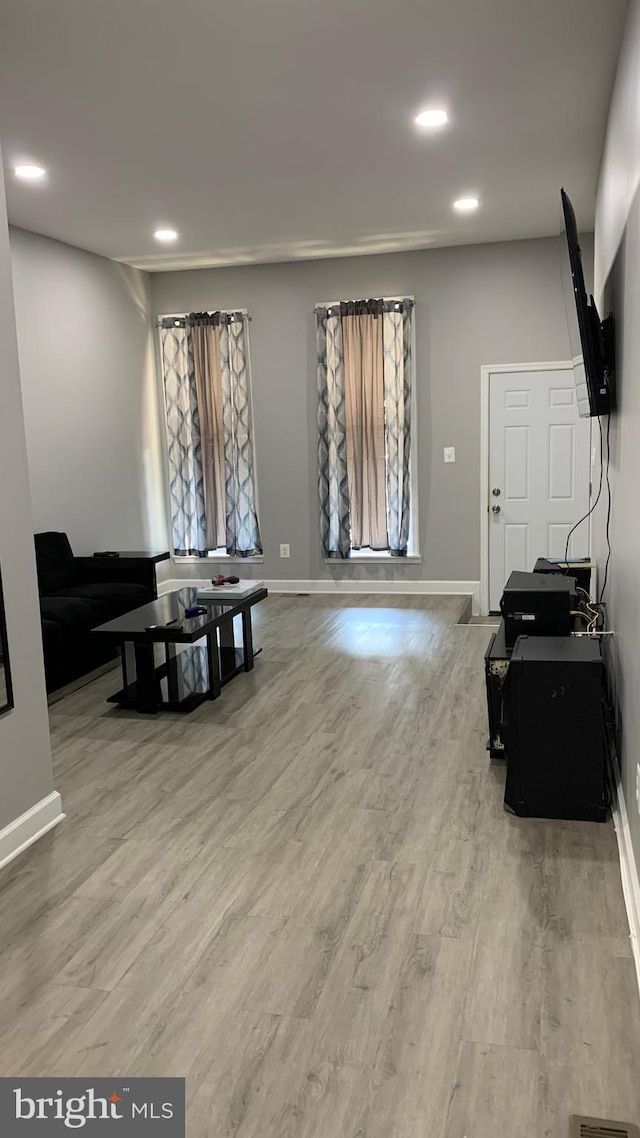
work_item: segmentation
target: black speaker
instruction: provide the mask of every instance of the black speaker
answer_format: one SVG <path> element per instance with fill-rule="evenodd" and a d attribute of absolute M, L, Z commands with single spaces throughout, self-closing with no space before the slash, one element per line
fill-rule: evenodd
<path fill-rule="evenodd" d="M 588 637 L 536 637 L 520 636 L 513 651 L 504 689 L 502 736 L 506 747 L 508 764 L 504 806 L 516 815 L 604 822 L 606 816 L 604 717 L 603 713 L 604 671 L 600 640 Z"/>

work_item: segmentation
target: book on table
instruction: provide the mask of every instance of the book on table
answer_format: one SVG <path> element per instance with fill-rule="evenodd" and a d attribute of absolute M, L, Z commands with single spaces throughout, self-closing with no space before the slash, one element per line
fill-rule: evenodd
<path fill-rule="evenodd" d="M 240 579 L 237 583 L 217 585 L 209 584 L 197 590 L 197 602 L 203 604 L 217 604 L 235 600 L 243 600 L 257 590 L 264 588 L 264 581 L 258 580 Z"/>

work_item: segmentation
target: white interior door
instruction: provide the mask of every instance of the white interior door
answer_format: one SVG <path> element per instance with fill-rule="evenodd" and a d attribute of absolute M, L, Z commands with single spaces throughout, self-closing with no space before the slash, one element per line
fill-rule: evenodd
<path fill-rule="evenodd" d="M 489 608 L 497 612 L 504 585 L 512 570 L 532 570 L 537 557 L 564 557 L 567 534 L 573 525 L 589 508 L 590 465 L 590 420 L 578 416 L 573 374 L 572 370 L 492 372 L 489 387 Z M 586 521 L 571 538 L 569 556 L 587 556 L 589 552 L 589 525 Z"/>

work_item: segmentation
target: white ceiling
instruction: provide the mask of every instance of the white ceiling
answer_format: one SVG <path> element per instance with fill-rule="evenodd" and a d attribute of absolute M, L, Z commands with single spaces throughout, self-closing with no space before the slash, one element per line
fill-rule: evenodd
<path fill-rule="evenodd" d="M 280 260 L 540 236 L 559 232 L 559 188 L 563 183 L 572 197 L 583 229 L 592 227 L 599 156 L 627 0 L 226 0 L 2 0 L 0 20 L 0 122 L 12 223 L 148 269 Z M 415 129 L 413 115 L 430 103 L 449 107 L 451 127 L 433 137 Z M 18 183 L 10 170 L 20 160 L 36 160 L 50 171 L 45 185 Z M 451 208 L 452 199 L 474 191 L 482 208 L 473 216 L 458 216 Z M 152 231 L 161 224 L 177 228 L 181 239 L 169 249 L 155 242 Z"/>

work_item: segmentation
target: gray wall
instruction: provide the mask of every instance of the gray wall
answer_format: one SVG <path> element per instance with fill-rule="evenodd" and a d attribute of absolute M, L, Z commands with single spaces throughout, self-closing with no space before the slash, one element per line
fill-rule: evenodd
<path fill-rule="evenodd" d="M 65 530 L 78 554 L 100 548 L 141 548 L 148 544 L 166 544 L 166 523 L 149 310 L 149 280 L 148 275 L 39 235 L 12 228 L 11 245 L 18 340 L 35 530 L 54 529 Z"/>
<path fill-rule="evenodd" d="M 640 818 L 636 801 L 636 765 L 640 760 L 640 571 L 640 524 L 638 520 L 638 493 L 640 482 L 640 250 L 640 4 L 634 0 L 630 8 L 618 75 L 612 101 L 599 187 L 596 218 L 596 289 L 601 308 L 613 307 L 617 324 L 617 412 L 611 416 L 611 477 L 613 500 L 611 531 L 612 553 L 606 597 L 610 625 L 615 634 L 608 646 L 610 671 L 616 697 L 622 770 L 622 784 L 637 865 L 640 869 Z M 599 568 L 602 573 L 606 557 L 605 526 L 606 506 L 604 502 L 595 516 L 594 538 Z"/>
<path fill-rule="evenodd" d="M 431 580 L 479 580 L 480 369 L 483 364 L 513 363 L 567 359 L 569 351 L 556 238 L 488 245 L 298 263 L 153 274 L 151 287 L 153 314 L 231 307 L 247 307 L 253 318 L 250 328 L 260 510 L 266 560 L 254 573 L 267 578 L 317 579 L 323 577 L 403 577 Z M 421 565 L 327 567 L 321 561 L 318 532 L 315 343 L 313 309 L 318 300 L 408 293 L 416 297 L 417 365 L 417 423 L 414 440 L 418 448 Z M 442 447 L 456 446 L 456 465 L 443 465 Z M 279 543 L 291 544 L 291 561 L 279 559 Z M 181 566 L 184 577 L 196 576 L 196 565 Z"/>
<path fill-rule="evenodd" d="M 11 235 L 18 336 L 35 528 L 66 529 L 77 551 L 167 544 L 164 448 L 153 362 L 156 341 L 148 320 L 153 313 L 236 306 L 249 307 L 259 498 L 266 561 L 247 571 L 271 579 L 367 578 L 371 579 L 479 580 L 479 525 L 478 506 L 480 365 L 566 359 L 568 348 L 556 239 L 548 239 L 365 257 L 147 275 L 52 240 L 15 229 Z M 329 567 L 321 561 L 318 528 L 316 399 L 314 304 L 337 297 L 407 293 L 416 296 L 417 368 L 417 421 L 414 437 L 418 455 L 421 564 Z M 162 575 L 193 577 L 210 571 L 193 564 L 162 566 Z M 457 463 L 444 466 L 443 446 L 456 446 Z M 280 542 L 291 544 L 291 560 L 279 559 Z"/>
<path fill-rule="evenodd" d="M 0 716 L 0 830 L 53 791 L 52 774 L 31 519 L 31 509 L 17 351 L 4 187 L 0 175 L 0 356 L 2 363 L 0 386 L 2 404 L 0 416 L 0 568 L 2 573 L 15 704 L 15 709 Z"/>

